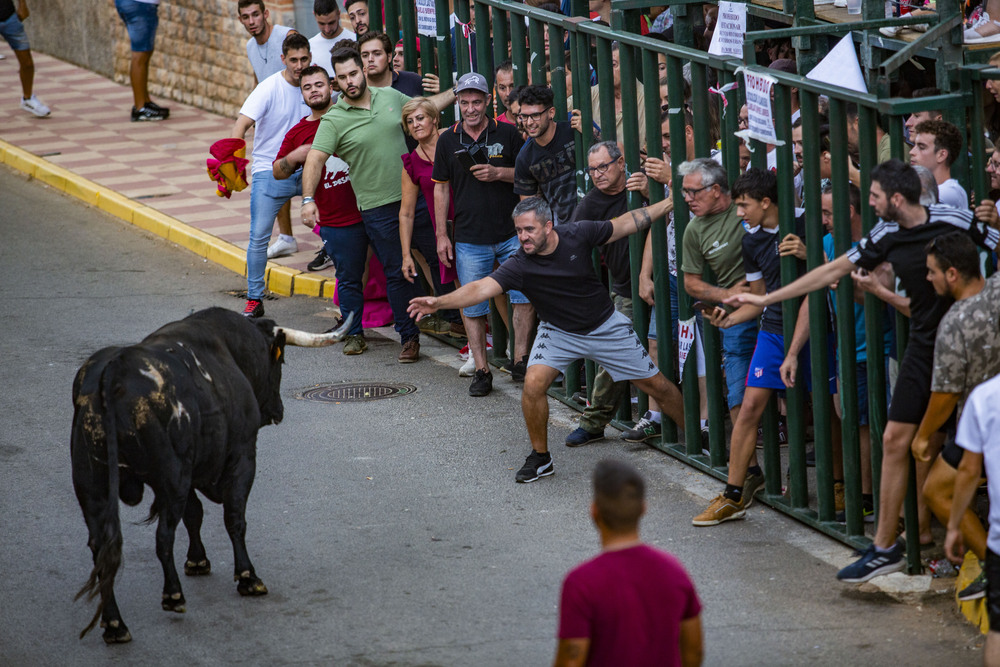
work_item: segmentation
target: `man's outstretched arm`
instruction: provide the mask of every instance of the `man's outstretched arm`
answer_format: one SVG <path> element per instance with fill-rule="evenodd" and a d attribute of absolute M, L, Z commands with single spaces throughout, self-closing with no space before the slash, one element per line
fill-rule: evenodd
<path fill-rule="evenodd" d="M 658 203 L 632 210 L 610 221 L 614 228 L 614 232 L 605 243 L 609 244 L 635 232 L 648 229 L 651 225 L 653 220 L 661 217 L 673 210 L 673 203 L 671 199 L 664 199 Z"/>
<path fill-rule="evenodd" d="M 418 319 L 440 310 L 456 309 L 471 306 L 502 294 L 503 290 L 499 283 L 491 277 L 488 276 L 482 279 L 469 283 L 450 293 L 440 297 L 418 297 L 411 300 L 407 310 L 409 316 Z"/>
<path fill-rule="evenodd" d="M 854 265 L 845 254 L 810 271 L 791 283 L 773 292 L 760 296 L 752 294 L 739 294 L 726 299 L 725 303 L 729 305 L 738 305 L 747 303 L 760 306 L 767 306 L 788 299 L 798 297 L 828 286 L 853 271 Z"/>

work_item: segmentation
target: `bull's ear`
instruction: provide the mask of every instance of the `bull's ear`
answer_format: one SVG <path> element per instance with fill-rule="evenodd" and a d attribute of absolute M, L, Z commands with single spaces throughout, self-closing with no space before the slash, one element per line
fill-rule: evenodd
<path fill-rule="evenodd" d="M 283 353 L 286 341 L 285 333 L 279 329 L 272 342 L 270 348 L 270 355 L 273 361 L 279 363 L 283 363 Z"/>

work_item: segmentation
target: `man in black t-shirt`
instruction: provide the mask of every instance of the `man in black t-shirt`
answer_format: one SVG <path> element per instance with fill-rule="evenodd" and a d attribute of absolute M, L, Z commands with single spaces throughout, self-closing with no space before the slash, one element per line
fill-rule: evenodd
<path fill-rule="evenodd" d="M 569 122 L 554 122 L 555 112 L 552 89 L 542 86 L 525 86 L 518 95 L 520 107 L 517 119 L 523 126 L 529 138 L 517 158 L 513 191 L 523 199 L 538 194 L 546 200 L 553 212 L 555 224 L 562 224 L 570 219 L 577 202 L 575 150 L 575 134 Z"/>
<path fill-rule="evenodd" d="M 897 520 L 907 488 L 909 449 L 929 401 L 935 333 L 939 322 L 950 305 L 949 301 L 937 296 L 927 279 L 926 245 L 938 236 L 958 229 L 966 231 L 977 244 L 990 250 L 996 250 L 1000 234 L 967 211 L 944 206 L 920 206 L 921 181 L 913 168 L 894 158 L 879 165 L 872 171 L 869 203 L 882 220 L 849 252 L 809 272 L 804 276 L 775 292 L 764 295 L 738 295 L 726 301 L 731 304 L 744 303 L 765 306 L 821 289 L 846 276 L 856 267 L 872 270 L 886 260 L 890 262 L 900 284 L 910 297 L 910 336 L 889 409 L 888 420 L 883 437 L 883 459 L 881 469 L 879 520 L 873 542 L 859 560 L 837 572 L 838 579 L 854 584 L 905 568 L 904 546 L 896 540 Z"/>
<path fill-rule="evenodd" d="M 497 122 L 488 116 L 490 97 L 485 76 L 469 72 L 460 77 L 455 88 L 462 120 L 440 134 L 435 152 L 433 173 L 435 218 L 439 223 L 437 227 L 438 260 L 450 267 L 455 261 L 459 282 L 464 285 L 491 274 L 495 263 L 502 263 L 516 252 L 519 246 L 511 216 L 518 199 L 513 191 L 514 161 L 524 142 L 514 126 Z M 486 356 L 486 316 L 489 311 L 488 299 L 463 310 L 470 354 L 475 362 L 474 377 L 469 390 L 471 396 L 487 396 L 492 389 L 493 378 Z M 514 360 L 511 370 L 514 381 L 523 381 L 534 311 L 522 293 L 513 292 L 508 296 L 513 306 Z M 445 223 L 451 201 L 454 205 L 454 248 Z"/>
<path fill-rule="evenodd" d="M 550 208 L 542 197 L 534 197 L 521 201 L 514 210 L 513 218 L 521 249 L 488 277 L 468 284 L 445 296 L 412 298 L 408 311 L 412 316 L 423 317 L 438 310 L 471 305 L 513 289 L 523 290 L 541 319 L 528 364 L 521 404 L 533 450 L 514 479 L 523 484 L 554 473 L 547 443 L 548 405 L 546 391 L 565 366 L 583 357 L 601 364 L 615 381 L 627 380 L 654 397 L 675 422 L 682 424 L 683 416 L 680 391 L 660 373 L 635 334 L 630 319 L 615 311 L 607 290 L 592 269 L 591 254 L 593 249 L 650 227 L 653 218 L 663 216 L 671 206 L 669 200 L 629 212 L 610 221 L 582 221 L 554 227 Z"/>

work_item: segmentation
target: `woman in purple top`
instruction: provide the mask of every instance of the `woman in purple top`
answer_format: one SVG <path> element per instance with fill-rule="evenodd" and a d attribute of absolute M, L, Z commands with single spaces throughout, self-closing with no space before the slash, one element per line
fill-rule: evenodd
<path fill-rule="evenodd" d="M 429 215 L 432 225 L 437 228 L 433 206 L 428 206 L 426 202 L 433 202 L 434 183 L 431 178 L 439 132 L 439 115 L 437 109 L 425 98 L 420 97 L 412 99 L 402 107 L 402 121 L 407 133 L 419 144 L 412 152 L 401 156 L 403 167 L 401 178 L 402 186 L 402 197 L 399 216 L 399 232 L 402 249 L 404 278 L 412 282 L 416 274 L 415 264 L 411 254 L 411 243 L 416 215 Z M 457 277 L 455 268 L 439 263 L 441 285 L 453 283 Z M 453 204 L 449 204 L 449 221 L 454 215 Z"/>

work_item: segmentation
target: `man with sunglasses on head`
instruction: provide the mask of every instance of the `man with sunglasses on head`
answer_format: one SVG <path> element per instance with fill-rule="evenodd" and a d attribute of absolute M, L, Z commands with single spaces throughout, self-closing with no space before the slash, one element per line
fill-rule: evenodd
<path fill-rule="evenodd" d="M 524 86 L 519 95 L 520 108 L 517 119 L 523 126 L 529 138 L 517 158 L 515 170 L 514 191 L 522 200 L 530 196 L 541 195 L 551 208 L 556 226 L 570 219 L 577 202 L 575 168 L 575 135 L 570 122 L 554 121 L 553 90 L 545 86 Z"/>
<path fill-rule="evenodd" d="M 455 87 L 462 120 L 441 133 L 435 153 L 432 177 L 435 182 L 434 204 L 437 221 L 447 220 L 449 204 L 454 199 L 454 247 L 448 235 L 448 225 L 437 225 L 438 260 L 450 267 L 455 262 L 460 283 L 466 285 L 492 273 L 495 263 L 502 263 L 518 251 L 519 245 L 511 215 L 518 200 L 513 189 L 515 159 L 524 143 L 515 127 L 489 118 L 490 98 L 486 77 L 473 72 L 461 75 Z M 489 311 L 489 301 L 484 301 L 463 309 L 470 351 L 475 363 L 474 377 L 468 393 L 472 396 L 486 396 L 491 392 L 493 378 L 486 356 L 486 316 Z M 515 347 L 512 379 L 523 382 L 527 359 L 529 336 L 535 313 L 522 293 L 513 291 L 508 295 L 512 304 Z"/>

